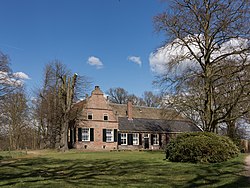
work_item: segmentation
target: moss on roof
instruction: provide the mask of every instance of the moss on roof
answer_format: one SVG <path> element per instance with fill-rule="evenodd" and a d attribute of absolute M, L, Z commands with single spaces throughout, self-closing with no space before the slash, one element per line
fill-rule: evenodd
<path fill-rule="evenodd" d="M 175 111 L 176 110 L 170 109 L 163 109 L 150 107 L 134 106 L 133 104 L 132 111 L 132 118 L 136 118 L 153 119 L 159 119 L 178 120 L 183 120 L 184 118 Z M 119 117 L 127 117 L 127 105 L 125 104 L 117 104 L 111 103 L 109 104 L 112 108 L 114 113 L 115 114 Z"/>

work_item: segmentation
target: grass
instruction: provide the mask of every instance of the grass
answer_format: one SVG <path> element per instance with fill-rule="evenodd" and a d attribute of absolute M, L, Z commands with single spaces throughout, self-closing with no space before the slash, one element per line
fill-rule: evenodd
<path fill-rule="evenodd" d="M 248 178 L 244 176 L 244 169 L 243 162 L 245 155 L 241 155 L 234 159 L 226 162 L 215 164 L 201 164 L 179 163 L 174 163 L 164 160 L 164 153 L 158 152 L 89 152 L 70 151 L 63 153 L 59 153 L 54 151 L 43 151 L 35 155 L 28 155 L 10 159 L 3 158 L 0 162 L 0 187 L 90 187 L 185 187 L 245 187 L 249 187 Z"/>
<path fill-rule="evenodd" d="M 15 158 L 26 155 L 26 151 L 1 151 L 0 154 L 0 160 L 4 159 Z"/>

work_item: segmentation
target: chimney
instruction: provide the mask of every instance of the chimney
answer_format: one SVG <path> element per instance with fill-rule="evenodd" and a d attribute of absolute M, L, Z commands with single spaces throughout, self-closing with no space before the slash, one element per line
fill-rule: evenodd
<path fill-rule="evenodd" d="M 133 117 L 132 112 L 132 103 L 133 102 L 129 101 L 127 103 L 127 110 L 128 120 L 133 120 L 132 115 Z"/>

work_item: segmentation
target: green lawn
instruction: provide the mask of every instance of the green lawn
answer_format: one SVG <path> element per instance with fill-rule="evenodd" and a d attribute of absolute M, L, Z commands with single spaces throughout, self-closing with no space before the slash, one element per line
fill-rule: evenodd
<path fill-rule="evenodd" d="M 11 158 L 4 158 L 0 160 L 0 187 L 90 187 L 178 187 L 250 187 L 248 180 L 244 175 L 244 169 L 243 162 L 245 155 L 241 155 L 236 159 L 221 163 L 215 164 L 202 164 L 174 163 L 164 160 L 164 153 L 160 152 L 99 152 L 87 152 L 71 151 L 63 153 L 59 153 L 54 151 L 43 151 L 41 155 L 29 155 Z M 0 156 L 5 154 L 0 152 Z"/>

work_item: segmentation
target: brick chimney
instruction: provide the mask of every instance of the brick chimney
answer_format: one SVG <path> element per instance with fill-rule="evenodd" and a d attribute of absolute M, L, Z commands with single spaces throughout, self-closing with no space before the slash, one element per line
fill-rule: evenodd
<path fill-rule="evenodd" d="M 91 95 L 103 95 L 103 92 L 101 91 L 99 86 L 95 86 L 95 88 L 92 92 Z"/>
<path fill-rule="evenodd" d="M 132 112 L 132 103 L 133 102 L 129 101 L 127 103 L 127 110 L 128 120 L 133 120 L 132 115 L 133 117 Z"/>

